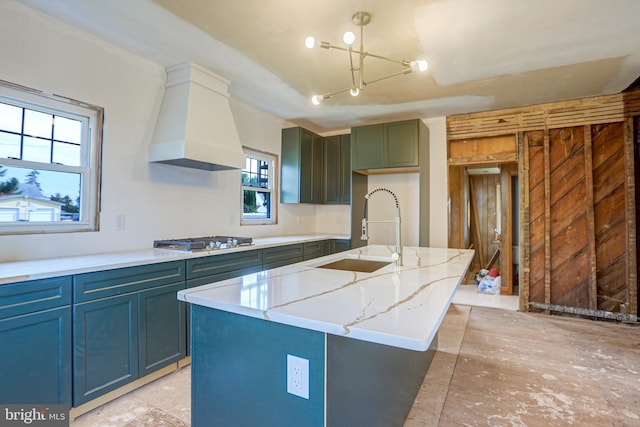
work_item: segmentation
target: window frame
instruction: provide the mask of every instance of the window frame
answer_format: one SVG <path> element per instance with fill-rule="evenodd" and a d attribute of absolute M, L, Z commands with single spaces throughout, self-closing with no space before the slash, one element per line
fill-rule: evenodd
<path fill-rule="evenodd" d="M 31 110 L 79 120 L 83 123 L 80 150 L 80 165 L 76 166 L 0 157 L 1 166 L 16 167 L 31 170 L 72 173 L 80 174 L 80 217 L 78 221 L 0 222 L 0 235 L 90 232 L 99 230 L 102 142 L 102 134 L 104 115 L 104 108 L 58 95 L 45 93 L 34 89 L 0 80 L 0 102 L 6 103 Z"/>
<path fill-rule="evenodd" d="M 272 153 L 266 152 L 243 146 L 243 151 L 245 155 L 245 159 L 250 158 L 270 162 L 272 166 L 269 171 L 269 188 L 246 186 L 242 185 L 242 173 L 245 169 L 241 169 L 240 186 L 240 226 L 251 225 L 274 225 L 278 223 L 277 217 L 278 195 L 278 156 Z M 271 218 L 244 218 L 244 190 L 255 191 L 259 191 L 258 189 L 271 194 Z"/>

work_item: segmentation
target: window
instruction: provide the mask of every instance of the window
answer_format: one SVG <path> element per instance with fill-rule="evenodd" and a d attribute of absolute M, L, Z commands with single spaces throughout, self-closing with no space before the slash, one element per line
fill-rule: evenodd
<path fill-rule="evenodd" d="M 243 210 L 241 224 L 245 225 L 254 224 L 277 224 L 276 211 L 277 202 L 276 197 L 277 192 L 275 186 L 276 156 L 268 153 L 259 152 L 245 149 L 246 159 L 245 167 L 242 171 L 242 194 Z"/>
<path fill-rule="evenodd" d="M 0 234 L 95 231 L 98 226 L 100 141 L 101 137 L 103 112 L 101 108 L 57 96 L 49 96 L 34 90 L 0 81 Z"/>

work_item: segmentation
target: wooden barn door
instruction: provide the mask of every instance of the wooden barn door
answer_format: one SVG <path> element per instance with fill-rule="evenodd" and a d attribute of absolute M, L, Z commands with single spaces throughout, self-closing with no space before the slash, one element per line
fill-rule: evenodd
<path fill-rule="evenodd" d="M 522 133 L 521 189 L 525 197 L 523 201 L 522 231 L 529 235 L 528 244 L 523 248 L 523 302 L 530 303 L 530 308 L 555 311 L 559 309 L 580 314 L 590 311 L 625 312 L 635 307 L 628 282 L 629 256 L 636 251 L 629 251 L 628 228 L 631 223 L 628 206 L 630 193 L 628 173 L 633 171 L 633 156 L 625 142 L 624 122 L 582 126 Z"/>

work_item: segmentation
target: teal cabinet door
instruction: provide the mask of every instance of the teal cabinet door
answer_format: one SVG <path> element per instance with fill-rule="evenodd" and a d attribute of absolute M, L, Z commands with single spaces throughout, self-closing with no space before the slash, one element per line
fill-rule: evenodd
<path fill-rule="evenodd" d="M 262 270 L 262 249 L 256 249 L 232 253 L 227 253 L 197 258 L 188 259 L 186 262 L 186 269 L 187 287 L 192 287 L 201 285 Z"/>
<path fill-rule="evenodd" d="M 340 146 L 340 196 L 339 203 L 349 205 L 351 202 L 351 152 L 350 135 L 341 135 Z"/>
<path fill-rule="evenodd" d="M 73 406 L 79 406 L 105 393 L 116 389 L 138 378 L 138 293 L 130 293 L 74 305 L 74 357 Z"/>
<path fill-rule="evenodd" d="M 385 140 L 385 167 L 389 167 L 393 168 L 400 167 L 409 167 L 418 166 L 419 162 L 418 155 L 418 120 L 409 120 L 384 124 Z"/>
<path fill-rule="evenodd" d="M 314 137 L 312 133 L 303 129 L 300 129 L 300 138 L 299 142 L 300 146 L 300 167 L 298 173 L 298 179 L 300 183 L 300 188 L 299 203 L 312 203 L 314 198 L 314 144 Z"/>
<path fill-rule="evenodd" d="M 180 360 L 186 356 L 185 320 L 185 304 L 177 300 L 177 292 L 185 288 L 184 282 L 176 284 L 163 286 L 139 292 L 138 297 L 139 328 L 138 332 L 139 344 L 139 376 L 142 377 L 158 369 Z"/>
<path fill-rule="evenodd" d="M 352 170 L 359 170 L 415 167 L 419 166 L 419 142 L 421 123 L 418 119 L 352 128 L 351 140 Z"/>
<path fill-rule="evenodd" d="M 263 269 L 266 270 L 275 268 L 303 261 L 304 257 L 303 248 L 303 244 L 292 244 L 294 245 L 289 245 L 267 248 L 263 249 Z"/>
<path fill-rule="evenodd" d="M 338 135 L 325 138 L 324 153 L 324 185 L 323 204 L 350 204 L 350 176 L 351 172 L 350 155 L 350 135 Z"/>
<path fill-rule="evenodd" d="M 72 398 L 72 319 L 71 312 L 72 290 L 72 280 L 70 276 L 58 277 L 7 284 L 0 286 L 0 346 L 2 353 L 0 360 L 0 402 L 5 403 L 38 404 L 63 404 L 71 406 Z"/>
<path fill-rule="evenodd" d="M 350 240 L 346 239 L 333 239 L 331 242 L 331 254 L 336 253 L 344 251 L 351 249 L 351 244 Z"/>
<path fill-rule="evenodd" d="M 320 240 L 322 241 L 306 242 L 303 245 L 303 260 L 307 260 L 317 258 L 323 256 L 329 255 L 331 252 L 331 240 Z"/>
<path fill-rule="evenodd" d="M 379 169 L 384 167 L 384 126 L 380 124 L 352 128 L 351 133 L 351 164 L 353 170 Z"/>
<path fill-rule="evenodd" d="M 3 353 L 0 364 L 0 402 L 7 404 L 62 404 L 71 406 L 71 384 L 72 380 L 71 359 L 71 306 L 67 306 L 8 318 L 0 320 L 0 347 Z"/>
<path fill-rule="evenodd" d="M 307 203 L 318 204 L 322 203 L 323 193 L 324 166 L 323 162 L 324 156 L 324 138 L 300 127 L 282 129 L 281 152 L 281 177 L 280 194 L 282 203 Z"/>

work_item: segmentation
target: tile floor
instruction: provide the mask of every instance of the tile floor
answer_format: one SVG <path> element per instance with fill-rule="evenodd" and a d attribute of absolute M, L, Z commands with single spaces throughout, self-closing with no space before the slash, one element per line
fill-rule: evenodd
<path fill-rule="evenodd" d="M 626 427 L 640 426 L 640 327 L 621 324 L 517 312 L 518 297 L 477 294 L 475 285 L 463 285 L 458 293 L 440 328 L 438 349 L 404 427 L 515 426 L 598 426 Z M 188 366 L 79 417 L 71 423 L 72 427 L 153 427 L 157 426 L 184 427 L 190 425 L 190 370 Z"/>

